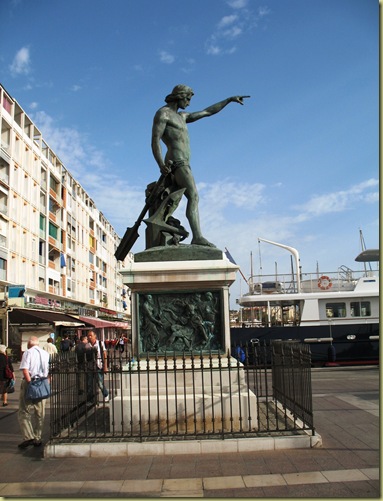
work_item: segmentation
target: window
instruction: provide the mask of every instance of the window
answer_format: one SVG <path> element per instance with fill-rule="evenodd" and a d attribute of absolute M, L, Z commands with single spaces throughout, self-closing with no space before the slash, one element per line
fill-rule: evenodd
<path fill-rule="evenodd" d="M 10 114 L 11 114 L 12 106 L 12 102 L 5 93 L 4 95 L 3 93 L 3 106 L 6 111 Z"/>
<path fill-rule="evenodd" d="M 41 179 L 40 183 L 42 188 L 45 189 L 47 188 L 47 171 L 43 168 L 41 168 Z"/>
<path fill-rule="evenodd" d="M 59 187 L 60 189 L 59 182 L 52 176 L 50 176 L 50 187 L 58 196 L 59 192 Z"/>
<path fill-rule="evenodd" d="M 369 301 L 363 301 L 359 302 L 351 302 L 350 307 L 351 305 L 351 316 L 356 317 L 364 317 L 371 316 L 371 306 Z"/>
<path fill-rule="evenodd" d="M 341 302 L 337 303 L 326 303 L 326 316 L 329 318 L 337 318 L 346 317 L 346 307 L 345 303 Z"/>
<path fill-rule="evenodd" d="M 0 212 L 4 214 L 7 214 L 8 212 L 8 196 L 4 193 L 1 190 L 0 192 Z"/>
<path fill-rule="evenodd" d="M 0 179 L 4 181 L 7 185 L 9 182 L 9 177 L 10 167 L 8 162 L 7 162 L 2 158 L 0 158 Z"/>
<path fill-rule="evenodd" d="M 16 102 L 15 104 L 14 119 L 18 126 L 21 127 L 22 123 L 21 124 L 23 112 L 19 105 Z"/>
<path fill-rule="evenodd" d="M 59 231 L 58 227 L 53 224 L 54 223 L 49 222 L 49 236 L 53 237 L 54 239 L 58 240 L 58 237 Z"/>
<path fill-rule="evenodd" d="M 90 235 L 89 236 L 89 245 L 91 248 L 95 248 L 96 246 L 96 241 L 95 237 L 94 237 Z"/>
<path fill-rule="evenodd" d="M 11 127 L 3 119 L 1 127 L 1 146 L 4 150 L 8 151 L 10 147 L 11 133 Z"/>
<path fill-rule="evenodd" d="M 39 263 L 41 264 L 45 264 L 45 260 L 46 244 L 44 241 L 40 240 L 39 243 Z"/>
<path fill-rule="evenodd" d="M 42 140 L 42 152 L 45 157 L 48 158 L 48 146 L 44 140 Z M 52 185 L 51 187 L 53 188 Z"/>
<path fill-rule="evenodd" d="M 5 259 L 1 258 L 0 259 L 0 277 L 2 280 L 6 280 L 6 278 L 7 262 Z"/>
<path fill-rule="evenodd" d="M 45 235 L 46 227 L 46 219 L 44 215 L 40 214 L 40 229 L 43 234 L 44 235 Z"/>
<path fill-rule="evenodd" d="M 55 201 L 55 200 L 50 197 L 49 198 L 49 211 L 54 214 L 58 212 L 60 208 L 58 204 Z"/>
<path fill-rule="evenodd" d="M 44 192 L 42 190 L 40 193 L 40 206 L 41 210 L 45 212 L 46 208 L 46 196 Z"/>
<path fill-rule="evenodd" d="M 59 282 L 58 282 L 53 279 L 49 278 L 48 283 L 49 287 L 53 289 L 56 294 L 60 293 L 59 292 Z"/>
<path fill-rule="evenodd" d="M 29 118 L 25 115 L 24 122 L 24 132 L 30 139 L 31 137 L 32 127 L 32 123 Z"/>

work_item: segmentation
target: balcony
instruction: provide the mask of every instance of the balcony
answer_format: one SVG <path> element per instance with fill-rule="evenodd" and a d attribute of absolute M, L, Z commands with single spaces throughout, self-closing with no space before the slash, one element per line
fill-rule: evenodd
<path fill-rule="evenodd" d="M 2 203 L 0 203 L 0 213 L 5 214 L 3 215 L 8 215 L 8 206 L 6 204 Z"/>

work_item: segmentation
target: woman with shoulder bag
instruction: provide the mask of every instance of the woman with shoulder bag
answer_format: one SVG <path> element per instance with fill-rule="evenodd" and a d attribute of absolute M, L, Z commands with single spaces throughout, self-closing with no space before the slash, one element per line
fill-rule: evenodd
<path fill-rule="evenodd" d="M 8 400 L 7 402 L 8 396 L 7 389 L 9 384 L 12 379 L 15 380 L 15 376 L 14 371 L 11 360 L 8 357 L 6 353 L 6 345 L 0 345 L 0 393 L 2 396 L 3 406 L 8 406 Z"/>

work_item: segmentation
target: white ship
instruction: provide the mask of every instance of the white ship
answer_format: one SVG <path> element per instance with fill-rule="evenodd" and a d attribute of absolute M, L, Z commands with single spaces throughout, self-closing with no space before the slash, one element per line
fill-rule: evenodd
<path fill-rule="evenodd" d="M 364 250 L 356 257 L 355 261 L 364 263 L 364 271 L 355 271 L 343 265 L 334 271 L 302 273 L 298 251 L 291 247 L 264 239 L 258 239 L 290 251 L 295 261 L 295 273 L 288 275 L 263 275 L 253 276 L 248 280 L 249 290 L 236 301 L 241 306 L 240 317 L 246 318 L 239 328 L 231 328 L 231 339 L 233 347 L 247 341 L 295 340 L 310 344 L 313 363 L 378 363 L 379 357 L 379 274 L 378 269 L 372 269 L 371 263 L 377 264 L 379 260 L 379 249 Z"/>

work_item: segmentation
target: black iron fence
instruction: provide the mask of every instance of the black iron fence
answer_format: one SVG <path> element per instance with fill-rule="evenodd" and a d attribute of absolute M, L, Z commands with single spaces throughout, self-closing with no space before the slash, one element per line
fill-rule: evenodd
<path fill-rule="evenodd" d="M 296 419 L 301 419 L 309 428 L 313 428 L 313 418 L 311 380 L 311 355 L 309 346 L 295 341 L 276 341 L 272 343 L 273 363 L 272 377 L 273 395 L 274 399 Z"/>
<path fill-rule="evenodd" d="M 55 355 L 50 364 L 52 395 L 50 399 L 50 437 L 52 441 L 129 440 L 136 441 L 171 439 L 196 439 L 217 437 L 226 438 L 280 434 L 297 434 L 314 431 L 312 407 L 310 353 L 307 346 L 297 343 L 274 342 L 270 345 L 251 344 L 233 347 L 232 354 L 207 353 L 157 354 L 138 359 L 112 349 L 107 352 L 108 371 L 104 372 L 99 370 L 93 355 L 84 360 L 79 360 L 75 352 Z"/>

